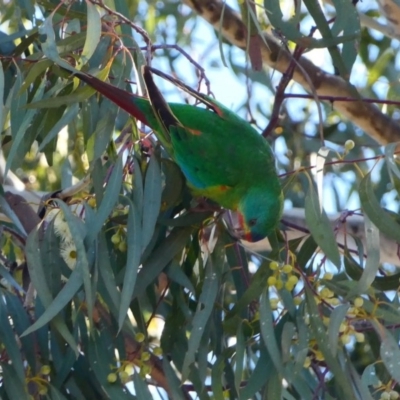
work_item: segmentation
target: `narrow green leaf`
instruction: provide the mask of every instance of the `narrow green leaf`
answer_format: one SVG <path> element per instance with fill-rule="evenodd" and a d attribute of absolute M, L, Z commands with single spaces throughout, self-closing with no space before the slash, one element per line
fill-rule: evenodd
<path fill-rule="evenodd" d="M 90 337 L 87 350 L 88 360 L 97 380 L 98 383 L 102 390 L 108 396 L 105 398 L 113 399 L 130 400 L 134 398 L 121 384 L 109 383 L 107 377 L 110 372 L 110 366 L 115 365 L 115 359 L 113 342 L 109 331 L 105 330 L 101 330 L 100 332 L 95 332 Z"/>
<path fill-rule="evenodd" d="M 57 388 L 50 384 L 49 385 L 49 390 L 50 398 L 53 400 L 67 400 L 67 399 Z"/>
<path fill-rule="evenodd" d="M 39 225 L 28 235 L 25 248 L 25 252 L 29 274 L 31 281 L 37 292 L 38 297 L 40 298 L 41 302 L 45 308 L 49 306 L 53 300 L 51 291 L 47 284 L 47 280 L 44 278 L 45 276 L 43 265 L 40 252 L 39 237 L 38 232 L 42 225 Z"/>
<path fill-rule="evenodd" d="M 132 200 L 134 203 L 138 212 L 142 215 L 143 207 L 143 180 L 142 173 L 139 160 L 134 155 L 133 160 L 133 169 L 134 173 L 132 175 Z"/>
<path fill-rule="evenodd" d="M 23 79 L 20 69 L 16 66 L 16 79 L 11 94 L 12 98 L 10 108 L 10 118 L 11 134 L 14 140 L 16 137 L 20 127 L 24 120 L 26 111 L 24 107 L 27 102 L 27 92 L 21 92 L 21 88 Z"/>
<path fill-rule="evenodd" d="M 92 318 L 94 303 L 94 296 L 92 292 L 92 287 L 88 260 L 86 254 L 86 250 L 84 244 L 84 240 L 86 235 L 85 227 L 81 219 L 75 216 L 67 205 L 62 200 L 56 200 L 56 201 L 63 213 L 65 220 L 67 223 L 77 252 L 76 265 L 73 272 L 77 271 L 77 276 L 75 284 L 71 285 L 70 291 L 78 290 L 78 284 L 82 278 L 83 281 L 86 301 L 86 305 L 88 310 L 88 318 L 91 327 L 92 325 Z M 60 293 L 61 294 L 64 288 L 68 286 L 69 280 Z M 66 292 L 65 299 L 69 297 Z"/>
<path fill-rule="evenodd" d="M 356 42 L 360 37 L 361 32 L 360 19 L 357 9 L 351 1 L 345 0 L 332 0 L 336 10 L 336 17 L 333 25 L 331 29 L 333 36 L 338 37 L 343 36 L 347 36 L 349 37 L 354 36 L 354 40 L 343 42 L 341 56 L 348 74 L 350 74 L 358 53 Z"/>
<path fill-rule="evenodd" d="M 346 67 L 344 63 L 341 55 L 337 46 L 336 46 L 331 42 L 339 39 L 343 42 L 350 40 L 354 40 L 357 36 L 356 34 L 336 37 L 334 37 L 327 21 L 324 13 L 320 4 L 317 0 L 304 0 L 304 3 L 308 10 L 311 16 L 314 20 L 322 36 L 321 42 L 324 42 L 332 58 L 334 66 L 342 77 L 346 80 L 348 80 L 350 75 L 350 71 Z"/>
<path fill-rule="evenodd" d="M 89 241 L 94 240 L 98 233 L 101 229 L 104 223 L 110 214 L 116 203 L 120 194 L 122 183 L 123 168 L 121 155 L 114 165 L 113 170 L 107 184 L 103 198 L 96 214 L 96 218 L 95 219 L 89 228 Z"/>
<path fill-rule="evenodd" d="M 351 378 L 356 390 L 359 394 L 359 398 L 363 400 L 374 400 L 374 397 L 372 396 L 368 386 L 361 378 L 360 380 L 359 372 L 355 367 L 351 361 L 350 356 L 346 355 L 345 365 L 347 374 Z"/>
<path fill-rule="evenodd" d="M 376 323 L 372 325 L 374 325 L 381 339 L 380 355 L 385 366 L 388 371 L 394 380 L 400 383 L 400 354 L 399 345 L 398 341 L 394 339 L 393 335 L 381 324 L 378 329 Z"/>
<path fill-rule="evenodd" d="M 158 275 L 164 268 L 185 246 L 193 230 L 193 227 L 187 227 L 183 229 L 174 229 L 162 243 L 152 253 L 144 263 L 142 268 L 138 275 L 133 297 L 134 298 L 142 296 L 148 285 L 156 279 Z"/>
<path fill-rule="evenodd" d="M 2 376 L 2 380 L 7 394 L 9 399 L 12 400 L 16 399 L 21 400 L 28 400 L 31 398 L 28 394 L 25 382 L 25 379 L 21 380 L 15 370 L 13 365 L 10 365 L 6 363 L 1 363 Z"/>
<path fill-rule="evenodd" d="M 96 128 L 93 134 L 90 138 L 88 142 L 88 147 L 91 143 L 89 142 L 93 141 L 94 143 L 93 147 L 94 151 L 90 160 L 91 161 L 95 160 L 101 157 L 107 149 L 109 145 L 113 135 L 115 127 L 115 121 L 118 113 L 118 109 L 113 103 L 108 100 L 104 100 L 101 104 L 100 111 L 101 119 L 96 123 Z"/>
<path fill-rule="evenodd" d="M 253 397 L 266 383 L 272 373 L 275 369 L 269 354 L 264 346 L 260 350 L 258 359 L 257 363 L 248 380 L 246 386 L 242 387 L 239 393 L 240 395 L 240 399 L 249 399 Z"/>
<path fill-rule="evenodd" d="M 9 285 L 13 287 L 18 291 L 22 293 L 25 293 L 25 291 L 15 280 L 8 270 L 4 265 L 0 263 L 0 274 Z"/>
<path fill-rule="evenodd" d="M 184 287 L 190 292 L 194 293 L 195 289 L 192 283 L 188 277 L 182 269 L 179 263 L 175 261 L 174 261 L 169 265 L 168 265 L 165 271 L 165 272 L 172 282 L 175 282 Z"/>
<path fill-rule="evenodd" d="M 373 192 L 370 174 L 368 174 L 360 181 L 359 192 L 360 200 L 363 210 L 372 222 L 379 230 L 384 235 L 400 243 L 400 225 L 385 211 L 381 207 Z"/>
<path fill-rule="evenodd" d="M 159 163 L 155 155 L 153 154 L 149 161 L 145 176 L 143 200 L 143 209 L 142 232 L 142 253 L 147 246 L 149 244 L 154 232 L 154 230 L 161 207 L 161 189 L 162 191 L 161 172 Z"/>
<path fill-rule="evenodd" d="M 71 347 L 65 349 L 63 345 L 59 346 L 57 342 L 53 340 L 53 342 L 51 345 L 51 356 L 54 361 L 56 359 L 60 361 L 54 365 L 56 372 L 55 376 L 52 380 L 53 385 L 57 387 L 61 387 L 66 378 L 70 375 L 75 363 L 76 363 L 77 357 L 74 351 Z M 86 331 L 80 330 L 80 324 L 76 323 L 74 326 L 74 337 L 78 340 L 78 330 L 79 334 L 80 343 L 83 347 L 85 345 L 83 338 L 86 338 Z"/>
<path fill-rule="evenodd" d="M 367 366 L 364 370 L 361 378 L 363 383 L 367 386 L 372 386 L 379 385 L 380 381 L 375 369 L 375 363 Z"/>
<path fill-rule="evenodd" d="M 282 360 L 278 344 L 276 339 L 275 334 L 274 324 L 272 311 L 270 306 L 270 302 L 268 292 L 268 288 L 265 288 L 262 293 L 260 297 L 260 328 L 261 334 L 264 344 L 268 351 L 270 355 L 274 365 L 278 372 L 280 371 L 283 372 Z"/>
<path fill-rule="evenodd" d="M 48 59 L 44 59 L 33 63 L 33 64 L 29 69 L 29 70 L 26 75 L 25 74 L 24 80 L 20 89 L 20 92 L 27 91 L 28 89 L 40 75 L 44 74 L 44 72 L 54 63 L 50 60 Z"/>
<path fill-rule="evenodd" d="M 360 293 L 365 293 L 374 281 L 376 276 L 379 269 L 380 254 L 380 250 L 379 231 L 375 225 L 370 220 L 366 214 L 364 217 L 366 244 L 367 257 L 364 270 L 362 274 L 355 287 L 351 290 L 347 296 L 347 298 Z"/>
<path fill-rule="evenodd" d="M 75 91 L 69 95 L 53 97 L 44 96 L 42 100 L 35 101 L 30 103 L 26 105 L 26 109 L 56 108 L 63 106 L 71 106 L 80 102 L 86 101 L 90 97 L 96 92 L 92 89 L 87 86 L 82 86 L 84 87 L 80 87 Z M 60 83 L 60 85 L 65 85 L 64 83 Z"/>
<path fill-rule="evenodd" d="M 380 77 L 386 74 L 387 69 L 388 65 L 394 62 L 396 53 L 394 49 L 390 46 L 391 47 L 386 47 L 382 48 L 374 62 L 371 66 L 366 82 L 366 86 L 370 87 L 379 82 Z M 389 89 L 387 95 L 391 97 L 393 95 Z M 393 145 L 397 146 L 397 143 L 391 143 L 387 146 Z M 386 154 L 386 148 L 385 151 Z"/>
<path fill-rule="evenodd" d="M 400 178 L 400 170 L 395 160 L 394 155 L 395 151 L 399 144 L 399 142 L 394 142 L 396 143 L 389 143 L 389 144 L 385 146 L 385 158 L 387 166 L 389 171 L 389 175 L 390 175 L 392 179 L 392 172 L 399 180 Z"/>
<path fill-rule="evenodd" d="M 298 28 L 298 23 L 301 16 L 300 8 L 301 4 L 299 2 L 297 8 L 293 17 L 288 20 L 284 20 L 281 8 L 281 3 L 277 0 L 264 0 L 264 4 L 269 20 L 278 33 L 281 33 L 283 38 L 294 42 L 305 48 L 322 48 L 327 47 L 330 51 L 335 63 L 338 61 L 339 65 L 343 67 L 343 62 L 337 49 L 331 50 L 341 43 L 356 39 L 356 34 L 350 35 L 335 37 L 330 33 L 329 26 L 325 19 L 322 21 L 323 14 L 321 9 L 316 15 L 315 10 L 317 8 L 313 0 L 306 2 L 305 0 L 304 2 L 312 15 L 320 30 L 321 21 L 323 26 L 324 31 L 321 31 L 323 38 L 319 39 L 312 38 L 301 33 Z"/>
<path fill-rule="evenodd" d="M 140 216 L 136 209 L 135 205 L 128 199 L 125 199 L 130 203 L 129 208 L 127 227 L 127 234 L 126 238 L 127 242 L 127 259 L 125 268 L 125 272 L 121 297 L 118 320 L 119 329 L 121 329 L 125 320 L 130 303 L 131 303 L 141 257 L 141 242 L 142 234 L 141 236 Z"/>
<path fill-rule="evenodd" d="M 274 399 L 278 400 L 282 399 L 282 377 L 274 367 L 272 375 L 268 381 L 266 386 L 265 393 L 265 397 L 268 399 Z"/>
<path fill-rule="evenodd" d="M 0 128 L 1 132 L 3 129 L 5 118 L 5 106 L 3 102 L 4 96 L 4 86 L 5 86 L 3 66 L 1 62 L 0 64 Z"/>
<path fill-rule="evenodd" d="M 114 309 L 115 310 L 119 310 L 120 306 L 120 292 L 117 288 L 114 275 L 111 267 L 110 260 L 110 255 L 108 251 L 107 244 L 104 233 L 100 233 L 98 243 L 97 258 L 98 268 L 105 287 L 107 291 L 108 295 L 112 301 L 112 304 L 108 304 L 108 306 L 111 310 L 112 313 Z M 117 319 L 118 317 L 117 313 L 113 316 Z"/>
<path fill-rule="evenodd" d="M 32 121 L 37 111 L 38 110 L 29 110 L 25 112 L 25 113 L 22 121 L 15 136 L 13 136 L 13 139 L 9 154 L 7 159 L 5 172 L 4 174 L 6 175 L 11 166 L 17 153 L 19 147 L 21 143 L 24 138 L 25 133 Z M 42 98 L 45 87 L 47 80 L 45 77 L 41 82 L 32 100 L 35 101 Z"/>
<path fill-rule="evenodd" d="M 94 53 L 100 40 L 101 34 L 101 20 L 100 15 L 97 9 L 97 6 L 89 2 L 86 2 L 87 8 L 87 25 L 86 38 L 79 62 L 79 69 L 88 62 L 91 57 Z"/>
<path fill-rule="evenodd" d="M 15 226 L 15 227 L 23 237 L 27 237 L 27 234 L 19 219 L 8 203 L 4 197 L 4 193 L 2 190 L 0 193 L 0 206 L 2 210 L 3 213 L 9 217 Z"/>
<path fill-rule="evenodd" d="M 330 347 L 329 339 L 315 300 L 314 295 L 310 288 L 306 285 L 305 289 L 306 295 L 307 307 L 309 312 L 311 329 L 312 329 L 312 333 L 316 340 L 319 349 L 324 356 L 326 362 L 335 378 L 336 385 L 335 386 L 338 391 L 338 397 L 355 400 L 355 396 L 352 389 L 350 381 L 347 379 L 342 367 L 339 363 L 336 357 L 333 356 Z"/>
<path fill-rule="evenodd" d="M 149 390 L 143 379 L 144 378 L 141 378 L 137 372 L 135 372 L 133 377 L 133 381 L 135 392 L 136 395 L 138 399 L 151 399 L 152 395 Z"/>
<path fill-rule="evenodd" d="M 333 356 L 337 356 L 337 351 L 339 331 L 341 324 L 344 320 L 346 316 L 347 312 L 349 308 L 349 304 L 342 304 L 335 308 L 330 315 L 328 329 L 329 346 Z"/>
<path fill-rule="evenodd" d="M 71 274 L 66 284 L 51 304 L 47 307 L 45 311 L 35 323 L 28 329 L 24 332 L 22 336 L 28 335 L 46 324 L 51 321 L 55 324 L 58 322 L 54 320 L 60 311 L 62 311 L 72 298 L 75 295 L 82 285 L 82 277 L 76 268 Z"/>
<path fill-rule="evenodd" d="M 245 347 L 245 340 L 243 332 L 243 328 L 242 323 L 239 323 L 237 329 L 236 340 L 235 369 L 234 373 L 235 379 L 235 383 L 236 391 L 239 393 L 241 387 L 242 381 L 244 363 Z"/>
<path fill-rule="evenodd" d="M 0 341 L 4 347 L 19 379 L 22 383 L 25 379 L 25 373 L 20 350 L 18 345 L 16 341 L 16 336 L 11 327 L 7 308 L 4 297 L 2 295 L 0 298 Z"/>
<path fill-rule="evenodd" d="M 331 227 L 330 222 L 324 211 L 320 212 L 320 207 L 317 195 L 312 185 L 310 185 L 310 188 L 305 200 L 305 215 L 307 226 L 316 242 L 321 249 L 332 263 L 336 265 L 339 270 L 340 267 L 340 255 L 334 234 Z"/>
<path fill-rule="evenodd" d="M 32 102 L 26 105 L 26 109 L 41 108 L 58 108 L 61 106 L 69 105 L 73 105 L 77 103 L 85 101 L 92 96 L 98 92 L 94 89 L 92 89 L 89 85 L 81 86 L 72 93 L 73 94 L 63 96 L 51 97 L 49 96 L 57 92 L 66 85 L 62 81 L 57 85 L 53 86 L 54 92 L 50 91 L 50 90 L 46 92 L 46 95 L 43 100 Z M 108 76 L 109 70 L 109 65 L 104 68 L 96 73 L 96 77 L 103 80 Z M 72 67 L 70 65 L 67 69 L 73 72 L 79 72 Z M 62 68 L 66 68 L 64 64 Z"/>
<path fill-rule="evenodd" d="M 215 270 L 218 267 L 210 259 L 206 266 L 206 273 L 201 293 L 198 304 L 198 307 L 192 321 L 192 328 L 188 344 L 188 349 L 184 361 L 182 369 L 182 381 L 184 381 L 189 375 L 191 365 L 195 360 L 195 355 L 198 350 L 206 325 L 211 315 L 218 291 L 218 283 L 217 274 Z"/>
<path fill-rule="evenodd" d="M 301 246 L 300 250 L 297 257 L 297 261 L 302 269 L 305 270 L 308 264 L 313 258 L 318 246 L 314 238 L 310 235 L 304 242 Z"/>
<path fill-rule="evenodd" d="M 68 158 L 65 158 L 62 164 L 61 171 L 61 188 L 64 189 L 71 187 L 73 184 L 73 176 L 72 167 L 70 162 Z"/>
<path fill-rule="evenodd" d="M 224 398 L 223 389 L 223 377 L 222 379 L 224 369 L 225 359 L 221 354 L 215 361 L 213 364 L 211 372 L 211 382 L 212 392 L 215 399 Z"/>
<path fill-rule="evenodd" d="M 74 104 L 66 109 L 62 116 L 53 127 L 47 134 L 40 144 L 38 151 L 42 151 L 55 137 L 57 137 L 61 130 L 66 126 L 73 120 L 75 119 L 78 114 L 79 110 L 79 104 Z"/>
<path fill-rule="evenodd" d="M 39 28 L 39 36 L 41 43 L 41 47 L 43 52 L 45 56 L 64 68 L 72 72 L 76 71 L 70 64 L 60 58 L 56 43 L 56 39 L 54 30 L 52 24 L 53 12 L 47 17 L 43 23 Z"/>
<path fill-rule="evenodd" d="M 268 266 L 267 263 L 263 263 L 254 275 L 252 281 L 247 289 L 240 298 L 235 304 L 233 308 L 228 312 L 225 318 L 224 323 L 225 329 L 232 324 L 236 330 L 236 324 L 235 320 L 238 315 L 243 311 L 254 298 L 258 298 L 266 287 L 267 285 L 267 280 L 271 273 L 271 271 Z M 227 256 L 229 253 L 229 247 L 227 250 Z M 234 268 L 234 264 L 231 264 L 231 268 Z"/>
<path fill-rule="evenodd" d="M 296 400 L 296 399 L 293 395 L 289 393 L 288 389 L 285 387 L 282 388 L 283 395 L 283 399 L 288 400 Z M 310 391 L 310 395 L 312 398 L 312 395 Z"/>
<path fill-rule="evenodd" d="M 40 328 L 50 321 L 52 321 L 64 338 L 74 349 L 78 355 L 78 350 L 75 342 L 68 330 L 64 321 L 57 315 L 72 298 L 81 286 L 83 281 L 81 269 L 78 265 L 81 261 L 77 261 L 77 266 L 71 274 L 66 284 L 54 300 L 53 300 L 50 288 L 47 285 L 40 250 L 38 238 L 38 229 L 31 232 L 27 239 L 26 248 L 26 253 L 28 268 L 32 282 L 37 292 L 39 297 L 45 308 L 45 312 L 21 335 L 24 336 Z M 77 247 L 78 259 L 80 258 L 78 248 L 84 244 L 80 243 Z M 80 234 L 74 237 L 79 238 Z"/>
<path fill-rule="evenodd" d="M 168 357 L 163 357 L 163 370 L 167 379 L 169 386 L 171 399 L 182 400 L 186 399 L 182 392 L 181 385 L 181 384 L 174 370 L 171 366 L 168 360 Z"/>
<path fill-rule="evenodd" d="M 292 357 L 292 353 L 291 349 L 292 347 L 293 337 L 295 337 L 296 331 L 294 323 L 290 321 L 288 321 L 284 323 L 281 338 L 282 360 L 283 364 L 290 362 Z"/>
<path fill-rule="evenodd" d="M 29 326 L 31 321 L 19 298 L 8 292 L 4 294 L 6 302 L 9 315 L 13 322 L 15 331 L 18 336 L 22 334 Z M 36 351 L 32 343 L 34 339 L 33 335 L 29 335 L 25 337 L 20 337 L 19 340 L 21 341 L 22 349 L 29 364 L 33 371 L 37 370 L 36 369 Z"/>

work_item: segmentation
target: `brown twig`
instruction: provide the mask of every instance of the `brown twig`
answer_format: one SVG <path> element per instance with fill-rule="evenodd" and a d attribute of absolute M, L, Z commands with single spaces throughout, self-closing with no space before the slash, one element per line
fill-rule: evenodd
<path fill-rule="evenodd" d="M 292 59 L 288 66 L 287 71 L 283 73 L 277 88 L 275 95 L 275 99 L 269 122 L 265 129 L 263 130 L 262 135 L 264 137 L 268 137 L 276 127 L 279 121 L 279 115 L 282 104 L 285 98 L 285 91 L 288 85 L 292 79 L 293 75 L 296 65 L 296 61 L 301 55 L 304 49 L 297 45 L 296 46 L 293 55 Z"/>

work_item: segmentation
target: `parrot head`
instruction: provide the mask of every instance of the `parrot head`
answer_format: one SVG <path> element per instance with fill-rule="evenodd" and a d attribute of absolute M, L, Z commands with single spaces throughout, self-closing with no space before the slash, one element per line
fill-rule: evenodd
<path fill-rule="evenodd" d="M 240 228 L 243 235 L 243 239 L 250 242 L 255 242 L 263 239 L 271 233 L 276 227 L 282 215 L 283 195 L 282 193 L 278 193 L 273 196 L 271 192 L 265 191 L 260 193 L 257 191 L 252 191 L 245 196 L 240 203 L 238 208 Z"/>

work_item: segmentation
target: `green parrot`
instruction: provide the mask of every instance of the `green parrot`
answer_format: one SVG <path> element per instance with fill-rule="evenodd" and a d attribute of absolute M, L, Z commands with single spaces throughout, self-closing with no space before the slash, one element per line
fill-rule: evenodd
<path fill-rule="evenodd" d="M 216 202 L 223 207 L 238 212 L 241 237 L 248 241 L 254 242 L 265 238 L 277 225 L 281 217 L 283 204 L 283 194 L 274 164 L 274 155 L 268 143 L 249 123 L 215 100 L 205 95 L 191 92 L 208 108 L 203 108 L 192 105 L 166 102 L 153 80 L 151 67 L 143 66 L 142 72 L 147 91 L 147 98 L 133 94 L 102 81 L 94 76 L 81 72 L 74 73 L 74 75 L 152 129 L 163 146 L 182 171 L 194 196 L 204 196 Z"/>

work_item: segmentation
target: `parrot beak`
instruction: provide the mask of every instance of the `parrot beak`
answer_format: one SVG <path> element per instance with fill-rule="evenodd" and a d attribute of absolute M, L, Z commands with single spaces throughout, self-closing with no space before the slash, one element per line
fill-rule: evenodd
<path fill-rule="evenodd" d="M 253 242 L 251 243 L 257 242 L 265 238 L 263 236 L 251 231 L 251 230 L 245 228 L 243 236 L 243 239 L 249 242 Z"/>
<path fill-rule="evenodd" d="M 243 239 L 249 242 L 253 242 L 254 240 L 253 241 L 253 236 L 251 232 L 252 231 L 247 231 L 246 233 L 246 230 L 243 236 Z"/>
<path fill-rule="evenodd" d="M 257 234 L 256 232 L 252 231 L 249 227 L 245 222 L 243 215 L 239 212 L 237 214 L 239 226 L 238 232 L 241 239 L 243 239 L 248 242 L 257 242 L 263 239 L 264 239 L 265 236 Z"/>

